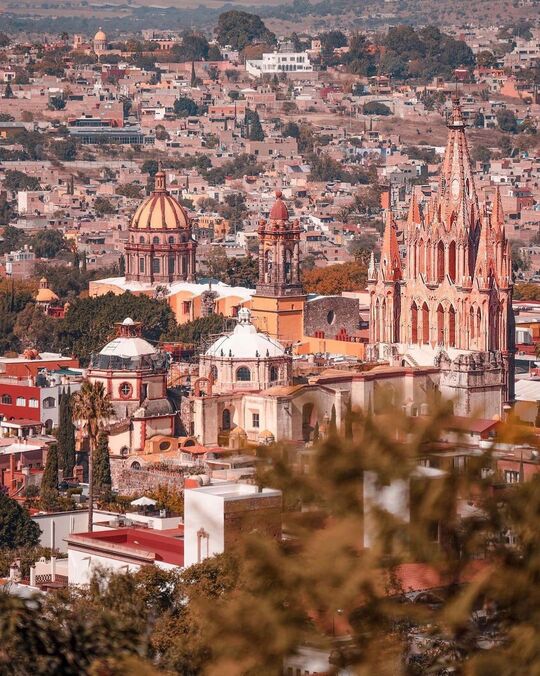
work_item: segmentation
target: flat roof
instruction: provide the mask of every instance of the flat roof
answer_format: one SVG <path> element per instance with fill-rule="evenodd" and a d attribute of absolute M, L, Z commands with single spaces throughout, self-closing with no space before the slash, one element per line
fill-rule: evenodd
<path fill-rule="evenodd" d="M 199 488 L 187 489 L 186 490 L 207 494 L 222 498 L 224 500 L 250 499 L 259 495 L 266 497 L 276 496 L 281 496 L 281 491 L 276 489 L 266 488 L 259 490 L 258 486 L 252 484 L 238 483 L 228 483 L 224 484 L 205 486 Z"/>
<path fill-rule="evenodd" d="M 179 566 L 184 566 L 184 542 L 180 532 L 165 534 L 159 531 L 129 527 L 103 531 L 98 531 L 73 534 L 66 538 L 68 545 L 81 546 L 116 554 L 123 554 L 151 562 L 158 561 Z"/>

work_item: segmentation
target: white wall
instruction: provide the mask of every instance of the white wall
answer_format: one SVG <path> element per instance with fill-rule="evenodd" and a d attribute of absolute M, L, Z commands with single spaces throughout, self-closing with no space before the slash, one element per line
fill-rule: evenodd
<path fill-rule="evenodd" d="M 184 563 L 186 567 L 198 563 L 198 531 L 202 528 L 208 535 L 208 541 L 205 537 L 201 541 L 201 559 L 224 552 L 224 502 L 223 497 L 201 492 L 196 489 L 186 489 L 184 493 Z"/>
<path fill-rule="evenodd" d="M 377 523 L 376 518 L 372 513 L 374 509 L 385 510 L 391 515 L 401 519 L 407 524 L 410 520 L 409 495 L 410 495 L 409 482 L 404 480 L 396 480 L 385 486 L 377 485 L 377 477 L 374 472 L 366 471 L 364 475 L 364 547 L 369 548 L 377 536 Z"/>
<path fill-rule="evenodd" d="M 41 529 L 40 546 L 56 549 L 63 553 L 67 553 L 67 544 L 65 540 L 71 533 L 88 532 L 88 514 L 87 510 L 78 510 L 74 511 L 36 515 L 32 517 L 33 521 L 37 523 Z M 107 520 L 114 518 L 119 515 L 112 512 L 107 512 L 99 510 L 94 510 L 94 523 Z M 105 530 L 99 526 L 95 526 L 95 530 Z"/>
<path fill-rule="evenodd" d="M 121 560 L 109 558 L 105 555 L 97 555 L 71 549 L 68 551 L 68 576 L 69 584 L 73 584 L 80 585 L 89 583 L 94 572 L 100 568 L 112 571 L 131 572 L 135 572 L 142 567 L 138 564 L 127 564 Z"/>

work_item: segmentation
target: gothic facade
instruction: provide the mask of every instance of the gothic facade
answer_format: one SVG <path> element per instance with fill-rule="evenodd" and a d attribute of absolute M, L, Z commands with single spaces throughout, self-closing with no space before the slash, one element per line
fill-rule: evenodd
<path fill-rule="evenodd" d="M 504 404 L 513 400 L 513 372 L 514 334 L 512 304 L 512 281 L 510 247 L 506 236 L 501 200 L 497 188 L 490 210 L 479 202 L 459 102 L 455 100 L 448 125 L 449 133 L 437 193 L 422 211 L 413 192 L 404 232 L 405 260 L 400 257 L 396 224 L 388 209 L 380 261 L 377 266 L 372 255 L 368 273 L 370 297 L 370 354 L 372 358 L 389 360 L 395 364 L 414 366 L 434 365 L 441 369 L 440 389 L 456 400 L 457 412 L 468 415 L 477 406 L 487 415 L 500 413 Z"/>

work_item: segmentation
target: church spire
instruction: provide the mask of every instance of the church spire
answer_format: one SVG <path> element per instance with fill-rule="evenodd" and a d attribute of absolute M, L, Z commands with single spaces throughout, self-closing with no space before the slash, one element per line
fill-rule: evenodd
<path fill-rule="evenodd" d="M 449 134 L 442 167 L 439 189 L 439 220 L 450 224 L 458 231 L 467 231 L 476 230 L 478 225 L 479 209 L 478 199 L 474 181 L 472 165 L 465 133 L 465 123 L 458 98 L 454 98 L 452 112 L 448 122 Z"/>
<path fill-rule="evenodd" d="M 413 189 L 410 202 L 407 222 L 409 229 L 416 225 L 420 225 L 422 222 L 422 217 L 418 200 L 416 195 L 416 191 Z"/>
<path fill-rule="evenodd" d="M 495 192 L 491 216 L 491 224 L 495 231 L 499 232 L 503 230 L 504 222 L 504 215 L 499 187 L 497 185 Z"/>

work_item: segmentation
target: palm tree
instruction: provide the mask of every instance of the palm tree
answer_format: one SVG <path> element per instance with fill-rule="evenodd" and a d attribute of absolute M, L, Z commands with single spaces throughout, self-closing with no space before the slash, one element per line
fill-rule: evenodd
<path fill-rule="evenodd" d="M 88 519 L 88 529 L 91 533 L 93 529 L 93 499 L 94 495 L 93 486 L 93 457 L 96 450 L 99 433 L 104 428 L 106 421 L 112 417 L 114 410 L 108 395 L 102 382 L 91 383 L 88 379 L 82 382 L 81 389 L 73 396 L 73 418 L 79 425 L 82 431 L 87 435 L 89 443 L 88 464 L 88 473 L 89 491 L 88 500 L 89 504 Z"/>

